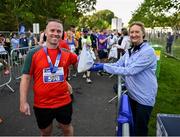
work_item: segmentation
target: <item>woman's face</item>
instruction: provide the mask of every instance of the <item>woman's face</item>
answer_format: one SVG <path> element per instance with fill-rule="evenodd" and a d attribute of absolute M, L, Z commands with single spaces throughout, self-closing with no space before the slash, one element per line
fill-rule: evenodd
<path fill-rule="evenodd" d="M 67 31 L 67 37 L 70 38 L 72 37 L 72 32 L 71 31 Z"/>
<path fill-rule="evenodd" d="M 141 27 L 138 25 L 134 25 L 130 28 L 129 33 L 129 34 L 131 41 L 133 45 L 138 45 L 142 43 L 144 39 L 143 40 L 144 34 Z"/>

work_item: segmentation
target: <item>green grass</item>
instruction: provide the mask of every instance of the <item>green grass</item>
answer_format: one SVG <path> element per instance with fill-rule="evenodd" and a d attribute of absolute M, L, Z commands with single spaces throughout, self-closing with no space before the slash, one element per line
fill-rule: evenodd
<path fill-rule="evenodd" d="M 151 136 L 155 136 L 156 134 L 156 119 L 157 113 L 176 114 L 180 114 L 180 61 L 170 57 L 165 57 L 164 53 L 163 55 L 162 53 L 161 58 L 160 71 L 160 75 L 158 81 L 158 92 L 156 100 L 156 103 L 152 113 L 149 125 L 149 135 Z"/>
<path fill-rule="evenodd" d="M 173 56 L 174 56 L 180 59 L 180 44 L 176 46 L 173 46 Z"/>

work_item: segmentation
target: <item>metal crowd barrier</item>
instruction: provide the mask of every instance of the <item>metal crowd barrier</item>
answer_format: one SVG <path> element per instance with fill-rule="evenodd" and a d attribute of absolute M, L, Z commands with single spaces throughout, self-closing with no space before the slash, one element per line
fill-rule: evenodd
<path fill-rule="evenodd" d="M 125 91 L 122 91 L 122 87 L 123 83 L 122 85 L 122 79 L 121 75 L 118 75 L 118 94 L 108 101 L 108 103 L 109 103 L 116 99 L 117 98 L 118 98 L 117 107 L 117 120 L 119 117 L 120 106 L 121 104 L 120 105 L 122 93 Z M 122 129 L 119 128 L 121 128 L 119 125 L 118 119 L 117 122 L 117 127 L 116 128 L 117 136 L 121 136 L 119 135 L 120 131 L 121 130 L 122 130 L 122 136 L 127 137 L 131 136 L 130 135 L 130 130 L 129 123 L 123 123 L 122 125 Z"/>
<path fill-rule="evenodd" d="M 22 48 L 18 48 L 11 50 L 11 62 L 12 78 L 16 80 L 17 80 L 21 78 L 21 70 L 23 66 L 25 58 L 28 52 L 31 48 L 32 48 L 34 47 L 28 48 L 30 47 L 24 47 Z"/>
<path fill-rule="evenodd" d="M 11 81 L 12 76 L 10 62 L 10 57 L 7 51 L 0 51 L 0 88 L 5 86 L 9 88 L 13 93 L 14 91 L 13 87 L 12 89 L 11 86 L 9 84 Z"/>
<path fill-rule="evenodd" d="M 121 99 L 122 91 L 122 80 L 121 75 L 118 75 L 118 105 L 117 110 L 118 108 L 117 115 L 118 117 L 119 115 L 119 111 Z M 131 136 L 130 135 L 130 132 L 129 123 L 123 123 L 122 126 L 122 136 L 127 137 Z M 119 128 L 119 126 L 117 130 L 121 130 Z M 119 125 L 119 124 L 120 123 L 116 124 Z"/>

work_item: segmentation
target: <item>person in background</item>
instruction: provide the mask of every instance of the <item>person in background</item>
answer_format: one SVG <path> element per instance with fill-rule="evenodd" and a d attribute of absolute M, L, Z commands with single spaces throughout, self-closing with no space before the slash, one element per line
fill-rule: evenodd
<path fill-rule="evenodd" d="M 106 31 L 106 29 L 102 29 L 101 31 L 100 29 L 100 33 L 98 37 L 98 45 L 97 49 L 98 51 L 98 55 L 100 63 L 104 63 L 108 61 L 108 51 L 107 47 L 108 39 L 112 36 L 107 36 Z M 98 71 L 98 73 L 97 74 L 101 76 L 105 74 L 107 74 L 102 71 Z"/>
<path fill-rule="evenodd" d="M 8 54 L 5 49 L 4 46 L 4 40 L 5 42 L 4 38 L 5 38 L 3 34 L 0 34 L 0 63 L 2 63 L 4 70 L 4 75 L 6 75 L 10 74 L 10 71 L 8 61 Z"/>
<path fill-rule="evenodd" d="M 62 130 L 64 136 L 73 136 L 73 127 L 71 123 L 73 109 L 72 111 L 72 101 L 70 95 L 70 88 L 69 84 L 66 80 L 69 66 L 77 63 L 77 55 L 75 54 L 59 48 L 59 41 L 62 37 L 63 29 L 62 23 L 56 19 L 51 19 L 47 21 L 45 33 L 46 37 L 46 44 L 43 46 L 38 46 L 37 48 L 31 49 L 26 57 L 23 69 L 22 70 L 22 75 L 20 85 L 20 111 L 26 115 L 30 115 L 31 114 L 30 110 L 30 106 L 27 98 L 30 85 L 31 81 L 31 78 L 33 78 L 34 101 L 34 111 L 38 126 L 40 130 L 41 136 L 51 136 L 53 127 L 53 120 L 56 119 L 59 125 L 58 125 Z"/>
<path fill-rule="evenodd" d="M 172 47 L 174 39 L 174 35 L 171 34 L 171 32 L 168 32 L 167 36 L 166 45 L 166 52 L 170 54 L 171 54 L 172 50 Z"/>
<path fill-rule="evenodd" d="M 12 55 L 13 59 L 13 63 L 17 65 L 18 65 L 19 56 L 20 54 L 19 50 L 17 50 L 19 47 L 19 40 L 16 33 L 12 33 L 11 36 L 11 41 L 10 39 L 11 43 L 11 47 L 12 49 L 10 50 L 14 50 Z"/>
<path fill-rule="evenodd" d="M 23 34 L 20 34 L 19 45 L 20 48 L 27 47 L 29 47 L 28 42 L 28 40 L 25 33 L 21 33 Z"/>
<path fill-rule="evenodd" d="M 89 33 L 89 29 L 88 28 L 84 28 L 83 31 L 83 33 L 81 37 L 78 42 L 79 47 L 78 45 L 78 47 L 81 51 L 83 47 L 83 46 L 87 46 L 86 47 L 89 51 L 92 45 L 92 43 Z M 89 84 L 93 83 L 92 82 L 92 80 L 90 78 L 90 71 L 86 71 L 83 75 L 83 78 L 87 80 L 85 81 Z"/>
<path fill-rule="evenodd" d="M 99 36 L 98 37 L 98 48 L 97 46 L 98 51 L 98 55 L 101 63 L 103 63 L 107 62 L 108 52 L 107 48 L 107 44 L 108 40 L 111 36 L 107 37 L 106 32 L 105 28 L 104 30 L 103 28 L 100 32 Z"/>
<path fill-rule="evenodd" d="M 71 31 L 67 31 L 67 36 L 66 41 L 69 47 L 71 52 L 75 53 L 76 45 L 77 42 L 76 41 L 75 37 Z"/>
<path fill-rule="evenodd" d="M 134 125 L 134 136 L 147 136 L 148 134 L 148 124 L 152 110 L 156 100 L 157 90 L 158 87 L 157 80 L 155 72 L 156 72 L 157 60 L 154 49 L 152 48 L 148 42 L 144 41 L 145 35 L 145 28 L 143 23 L 141 22 L 133 22 L 129 27 L 129 33 L 130 39 L 132 44 L 131 47 L 117 62 L 113 63 L 100 63 L 94 64 L 92 68 L 89 70 L 94 71 L 96 71 L 103 70 L 109 73 L 114 74 L 120 75 L 124 76 L 125 84 L 128 91 L 127 93 L 129 97 L 130 103 L 132 110 Z"/>
<path fill-rule="evenodd" d="M 70 48 L 66 41 L 65 39 L 64 41 L 64 36 L 65 32 L 63 31 L 62 37 L 59 41 L 59 48 L 60 48 L 67 51 L 68 52 L 70 52 Z M 71 96 L 70 94 L 72 101 L 74 100 L 73 91 L 73 90 L 70 84 L 68 84 L 69 89 Z M 74 66 L 72 67 L 77 68 L 77 64 Z M 68 76 L 67 79 L 65 80 L 69 81 Z M 69 74 L 67 74 L 68 75 L 69 77 Z M 70 69 L 69 67 L 68 69 Z M 68 71 L 69 73 L 69 70 Z"/>
<path fill-rule="evenodd" d="M 9 36 L 8 38 L 7 36 L 4 43 L 4 47 L 5 49 L 8 53 L 10 56 L 11 50 L 11 44 Z"/>
<path fill-rule="evenodd" d="M 66 42 L 68 45 L 70 49 L 70 52 L 75 53 L 77 41 L 76 42 L 75 36 L 74 36 L 72 31 L 67 31 L 67 37 Z M 73 71 L 70 71 L 74 68 L 70 67 L 69 70 L 68 76 L 68 80 L 72 79 L 71 78 L 71 72 Z M 75 73 L 76 75 L 78 74 L 76 73 Z"/>
<path fill-rule="evenodd" d="M 77 30 L 75 34 L 76 45 L 76 49 L 75 52 L 78 56 L 80 52 L 78 46 L 79 48 L 78 42 L 81 36 L 81 32 Z"/>
<path fill-rule="evenodd" d="M 27 31 L 29 32 L 28 43 L 30 48 L 33 47 L 35 47 L 38 43 L 37 42 L 37 38 L 36 40 L 35 34 L 33 34 L 32 30 Z"/>
<path fill-rule="evenodd" d="M 66 41 L 64 40 L 60 40 L 59 43 L 59 47 L 65 50 L 65 49 L 70 52 L 70 49 Z"/>
<path fill-rule="evenodd" d="M 123 55 L 124 55 L 127 50 L 129 49 L 131 44 L 130 39 L 128 34 L 128 30 L 125 28 L 123 28 L 121 34 L 122 32 L 121 41 L 120 43 L 119 41 L 118 48 L 118 59 Z"/>
<path fill-rule="evenodd" d="M 73 37 L 76 38 L 76 27 L 74 25 L 70 25 L 70 30 Z"/>
<path fill-rule="evenodd" d="M 107 43 L 108 47 L 107 45 L 108 49 L 107 47 L 108 51 L 108 62 L 113 62 L 117 61 L 117 47 L 118 43 L 117 45 L 118 39 L 117 30 L 112 30 L 114 31 L 110 30 L 109 29 L 108 42 Z"/>
<path fill-rule="evenodd" d="M 93 31 L 90 31 L 90 39 L 91 37 L 93 51 L 95 52 L 95 55 L 98 55 L 97 50 L 97 36 L 95 30 L 91 30 Z"/>
<path fill-rule="evenodd" d="M 20 35 L 19 44 L 19 48 L 26 48 L 24 49 L 20 49 L 20 52 L 22 56 L 26 56 L 28 49 L 29 46 L 27 37 L 25 33 L 21 33 Z"/>
<path fill-rule="evenodd" d="M 39 44 L 40 46 L 44 46 L 46 41 L 46 39 L 45 30 L 41 32 L 40 35 Z"/>
<path fill-rule="evenodd" d="M 8 52 L 9 56 L 11 52 L 11 47 L 10 38 L 8 37 L 6 37 L 2 34 L 0 34 L 2 36 L 0 36 L 2 40 L 1 41 L 1 45 L 3 45 L 4 49 Z"/>
<path fill-rule="evenodd" d="M 12 49 L 16 49 L 19 48 L 19 39 L 18 39 L 16 34 L 14 33 L 12 33 L 11 43 Z"/>

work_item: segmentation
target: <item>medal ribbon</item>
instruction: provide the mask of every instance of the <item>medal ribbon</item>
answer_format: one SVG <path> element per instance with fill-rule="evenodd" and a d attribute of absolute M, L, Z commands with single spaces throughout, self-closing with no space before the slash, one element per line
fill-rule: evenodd
<path fill-rule="evenodd" d="M 47 47 L 45 46 L 43 47 L 45 52 L 46 53 L 48 62 L 50 66 L 51 73 L 56 73 L 57 69 L 58 71 L 58 66 L 60 61 L 61 55 L 61 51 L 60 49 L 56 58 L 56 60 L 54 66 L 53 65 L 51 60 L 49 56 L 47 51 Z"/>

